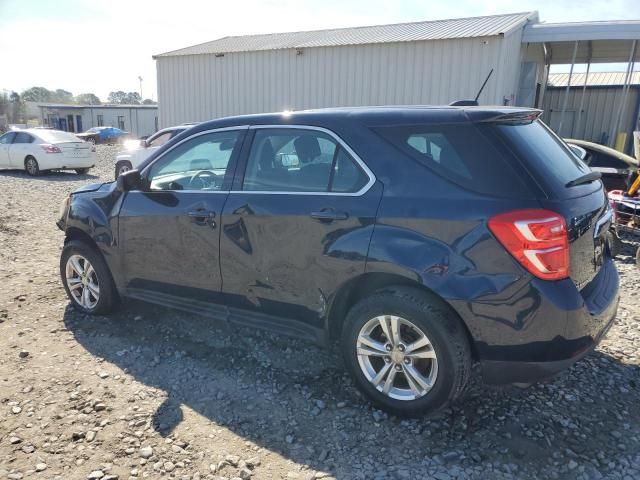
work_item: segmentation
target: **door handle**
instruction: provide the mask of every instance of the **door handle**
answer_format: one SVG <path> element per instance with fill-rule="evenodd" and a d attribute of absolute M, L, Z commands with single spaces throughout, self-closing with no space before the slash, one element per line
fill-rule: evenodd
<path fill-rule="evenodd" d="M 195 210 L 187 213 L 188 217 L 192 218 L 197 225 L 204 226 L 208 225 L 212 228 L 216 228 L 215 218 L 216 216 L 215 212 L 211 211 L 203 210 Z"/>
<path fill-rule="evenodd" d="M 320 210 L 322 211 L 313 212 L 309 215 L 313 218 L 326 222 L 330 222 L 336 220 L 344 220 L 348 219 L 348 214 L 345 212 L 337 212 L 332 209 Z"/>

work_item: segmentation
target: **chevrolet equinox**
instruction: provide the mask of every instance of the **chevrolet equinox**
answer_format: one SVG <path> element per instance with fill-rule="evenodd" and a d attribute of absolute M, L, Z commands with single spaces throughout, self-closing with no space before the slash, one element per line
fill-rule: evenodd
<path fill-rule="evenodd" d="M 199 124 L 177 135 L 135 169 L 119 177 L 117 182 L 85 186 L 71 194 L 62 205 L 58 225 L 66 236 L 60 264 L 61 279 L 73 307 L 87 314 L 106 314 L 125 296 L 253 328 L 267 329 L 329 345 L 337 344 L 355 384 L 373 404 L 397 415 L 412 416 L 433 412 L 460 397 L 469 379 L 472 363 L 478 362 L 484 382 L 529 384 L 559 372 L 592 350 L 612 324 L 618 305 L 618 277 L 605 236 L 613 217 L 601 182 L 538 117 L 541 111 L 521 108 L 462 106 L 436 107 L 415 106 L 332 109 L 223 118 Z"/>

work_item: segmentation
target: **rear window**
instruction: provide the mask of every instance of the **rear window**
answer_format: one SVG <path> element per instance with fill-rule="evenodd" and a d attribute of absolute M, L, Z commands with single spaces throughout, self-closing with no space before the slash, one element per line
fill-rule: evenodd
<path fill-rule="evenodd" d="M 517 160 L 497 149 L 471 122 L 443 125 L 434 124 L 422 125 L 410 125 L 379 127 L 373 128 L 376 132 L 404 153 L 445 178 L 469 190 L 500 197 L 519 198 L 531 196 L 531 191 L 523 181 Z"/>
<path fill-rule="evenodd" d="M 589 167 L 572 153 L 568 146 L 559 138 L 541 121 L 537 120 L 529 124 L 489 124 L 483 127 L 494 130 L 516 156 L 528 166 L 539 181 L 549 187 L 556 193 L 566 190 L 565 184 L 590 172 Z"/>

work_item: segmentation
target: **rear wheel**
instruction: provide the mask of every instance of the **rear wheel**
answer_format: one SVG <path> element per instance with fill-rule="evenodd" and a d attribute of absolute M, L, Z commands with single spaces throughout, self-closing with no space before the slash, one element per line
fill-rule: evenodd
<path fill-rule="evenodd" d="M 88 142 L 94 145 L 96 145 L 97 142 L 95 137 L 89 137 L 85 140 Z"/>
<path fill-rule="evenodd" d="M 79 168 L 75 170 L 78 175 L 83 175 L 88 173 L 89 172 L 89 168 Z"/>
<path fill-rule="evenodd" d="M 39 167 L 39 165 L 35 157 L 31 156 L 27 156 L 24 163 L 25 167 L 25 171 L 31 176 L 38 176 L 40 172 Z"/>
<path fill-rule="evenodd" d="M 119 175 L 128 171 L 132 169 L 132 164 L 128 161 L 124 161 L 124 160 L 116 163 L 115 170 L 115 178 L 117 179 Z"/>
<path fill-rule="evenodd" d="M 110 272 L 102 256 L 92 247 L 81 241 L 73 240 L 64 245 L 60 262 L 60 272 L 65 290 L 74 308 L 84 313 L 93 314 L 102 314 L 110 312 L 113 308 L 117 296 Z"/>
<path fill-rule="evenodd" d="M 373 403 L 380 408 L 398 416 L 417 416 L 437 411 L 461 396 L 469 378 L 471 365 L 470 348 L 462 325 L 458 317 L 436 298 L 418 290 L 410 288 L 398 287 L 377 292 L 355 305 L 348 314 L 342 338 L 342 351 L 346 365 L 361 392 Z"/>

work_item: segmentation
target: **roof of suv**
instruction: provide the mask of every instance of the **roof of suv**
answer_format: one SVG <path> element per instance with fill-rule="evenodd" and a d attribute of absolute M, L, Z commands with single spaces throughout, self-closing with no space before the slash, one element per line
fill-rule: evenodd
<path fill-rule="evenodd" d="M 306 123 L 319 125 L 343 120 L 355 120 L 361 123 L 374 125 L 410 123 L 475 122 L 498 120 L 502 118 L 535 118 L 542 112 L 536 109 L 517 107 L 489 106 L 449 106 L 403 105 L 401 106 L 341 107 L 294 111 L 289 111 L 226 117 L 200 123 L 198 127 L 203 130 L 227 126 L 244 125 L 262 125 L 271 124 L 280 125 Z"/>

